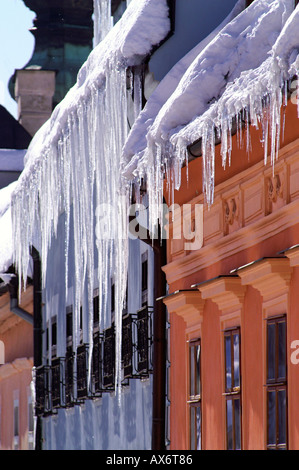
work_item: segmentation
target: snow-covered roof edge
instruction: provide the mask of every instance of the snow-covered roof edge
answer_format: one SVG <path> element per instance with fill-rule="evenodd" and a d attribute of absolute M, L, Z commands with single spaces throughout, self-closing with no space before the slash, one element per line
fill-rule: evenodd
<path fill-rule="evenodd" d="M 69 116 L 73 110 L 77 110 L 80 104 L 87 99 L 94 89 L 105 86 L 105 78 L 109 63 L 113 56 L 119 65 L 125 64 L 131 66 L 139 64 L 144 57 L 157 45 L 163 40 L 170 30 L 169 8 L 166 0 L 133 0 L 128 6 L 121 18 L 102 41 L 92 51 L 78 73 L 76 84 L 71 88 L 63 100 L 57 105 L 48 121 L 39 130 L 33 138 L 28 149 L 25 160 L 25 167 L 21 180 L 28 177 L 32 170 L 32 164 L 36 165 L 39 160 L 43 158 L 48 149 L 54 142 L 56 143 L 66 125 Z"/>
<path fill-rule="evenodd" d="M 155 186 L 155 181 L 161 181 L 161 175 L 158 179 L 152 175 L 163 165 L 173 168 L 175 185 L 178 190 L 180 183 L 180 167 L 187 157 L 187 146 L 199 139 L 203 139 L 204 183 L 204 191 L 210 204 L 213 199 L 213 180 L 215 132 L 221 133 L 223 165 L 231 151 L 229 136 L 233 119 L 244 110 L 251 116 L 251 124 L 258 125 L 261 121 L 264 99 L 268 95 L 272 112 L 268 112 L 268 121 L 263 122 L 265 132 L 272 132 L 271 160 L 277 152 L 276 144 L 279 132 L 280 108 L 282 103 L 281 88 L 287 79 L 298 73 L 299 27 L 299 7 L 294 10 L 294 0 L 255 0 L 249 7 L 228 23 L 196 57 L 184 75 L 173 93 L 157 113 L 154 120 L 149 120 L 146 136 L 146 146 L 142 149 L 136 145 L 136 154 L 132 156 L 132 149 L 128 145 L 125 158 L 129 163 L 127 169 L 129 176 L 133 173 L 138 180 L 145 175 L 154 194 L 162 190 Z M 138 121 L 133 132 L 138 135 Z M 151 107 L 151 97 L 146 106 Z"/>
<path fill-rule="evenodd" d="M 125 173 L 128 177 L 131 173 L 130 168 L 134 168 L 137 164 L 136 161 L 142 157 L 146 147 L 146 139 L 147 133 L 162 107 L 168 100 L 175 91 L 180 81 L 187 71 L 189 67 L 198 56 L 219 33 L 222 29 L 245 9 L 246 5 L 246 0 L 238 0 L 233 9 L 217 28 L 213 31 L 176 63 L 172 68 L 157 86 L 155 90 L 150 97 L 144 108 L 134 123 L 123 148 L 123 158 L 127 165 Z"/>

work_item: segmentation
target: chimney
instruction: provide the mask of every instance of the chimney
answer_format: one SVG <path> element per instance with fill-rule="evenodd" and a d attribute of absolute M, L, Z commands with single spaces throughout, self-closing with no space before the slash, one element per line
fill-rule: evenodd
<path fill-rule="evenodd" d="M 15 95 L 18 106 L 18 120 L 23 127 L 24 127 L 32 137 L 37 131 L 50 117 L 53 109 L 53 97 L 55 90 L 55 72 L 53 71 L 33 69 L 25 69 L 21 70 L 17 70 L 16 72 Z"/>

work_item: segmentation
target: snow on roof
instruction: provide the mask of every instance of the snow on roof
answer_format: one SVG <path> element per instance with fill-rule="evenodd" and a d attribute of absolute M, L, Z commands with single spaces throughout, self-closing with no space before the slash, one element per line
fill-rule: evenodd
<path fill-rule="evenodd" d="M 14 182 L 9 185 L 5 187 L 0 190 L 0 273 L 5 273 L 13 262 L 13 254 L 12 233 L 11 210 L 11 195 L 16 186 L 17 182 Z"/>
<path fill-rule="evenodd" d="M 246 0 L 239 0 L 231 12 L 218 27 L 189 52 L 178 62 L 172 68 L 163 80 L 158 85 L 150 97 L 144 108 L 133 125 L 123 149 L 123 156 L 128 166 L 126 170 L 128 175 L 130 167 L 135 168 L 137 160 L 141 157 L 147 144 L 146 143 L 147 131 L 149 130 L 162 107 L 170 98 L 175 91 L 181 79 L 189 67 L 198 56 L 223 28 L 242 11 L 244 10 L 246 4 Z"/>
<path fill-rule="evenodd" d="M 63 100 L 55 108 L 50 118 L 34 136 L 28 150 L 25 161 L 26 165 L 22 178 L 26 178 L 32 170 L 32 164 L 36 164 L 40 158 L 43 158 L 49 146 L 56 142 L 63 131 L 70 113 L 84 101 L 95 87 L 99 88 L 105 84 L 105 79 L 109 61 L 114 55 L 119 64 L 136 65 L 151 51 L 152 47 L 160 43 L 170 30 L 169 12 L 166 0 L 133 0 L 128 6 L 122 17 L 99 44 L 93 50 L 79 71 L 76 84 L 71 88 Z"/>
<path fill-rule="evenodd" d="M 27 150 L 4 149 L 0 149 L 0 171 L 7 171 L 20 172 L 23 170 L 24 166 L 24 158 Z"/>
<path fill-rule="evenodd" d="M 267 124 L 271 126 L 272 138 L 271 156 L 273 161 L 275 147 L 272 141 L 276 139 L 275 128 L 278 124 L 281 101 L 277 94 L 281 92 L 283 82 L 298 72 L 299 22 L 299 6 L 294 12 L 294 0 L 255 0 L 251 5 L 221 29 L 204 48 L 199 47 L 198 53 L 172 93 L 156 114 L 151 111 L 158 109 L 155 100 L 159 92 L 159 85 L 133 127 L 124 150 L 124 159 L 130 163 L 127 168 L 128 175 L 134 171 L 137 178 L 144 173 L 148 175 L 148 168 L 155 166 L 159 153 L 162 165 L 170 157 L 176 160 L 176 167 L 186 160 L 186 147 L 201 138 L 203 142 L 203 158 L 210 158 L 210 162 L 205 161 L 203 165 L 213 167 L 214 130 L 222 131 L 222 154 L 224 166 L 231 149 L 226 135 L 231 129 L 233 119 L 243 110 L 247 110 L 253 124 L 257 125 L 262 113 L 262 102 L 266 96 L 270 96 L 272 101 L 269 106 L 273 106 L 272 121 Z M 138 137 L 146 126 L 146 142 L 142 139 L 143 149 L 138 142 Z M 172 86 L 172 70 L 160 85 L 166 88 L 168 79 Z M 208 198 L 212 203 L 213 190 L 206 187 L 204 192 L 209 193 Z M 177 178 L 177 188 L 180 184 L 180 177 Z"/>
<path fill-rule="evenodd" d="M 103 307 L 108 303 L 108 280 L 111 274 L 112 264 L 115 277 L 115 296 L 117 300 L 115 308 L 116 345 L 116 388 L 121 382 L 121 321 L 127 281 L 127 225 L 125 219 L 128 187 L 123 199 L 120 190 L 121 151 L 128 132 L 127 113 L 127 67 L 141 64 L 146 55 L 165 38 L 170 29 L 169 9 L 167 0 L 132 0 L 122 17 L 99 44 L 94 49 L 78 73 L 77 82 L 53 112 L 50 118 L 34 136 L 27 151 L 24 170 L 12 195 L 12 214 L 14 261 L 20 279 L 26 280 L 30 259 L 29 247 L 33 245 L 38 249 L 42 262 L 42 275 L 43 287 L 47 282 L 49 249 L 57 234 L 58 220 L 63 212 L 65 219 L 65 242 L 64 271 L 59 267 L 60 279 L 63 275 L 66 288 L 71 282 L 74 293 L 74 346 L 79 343 L 78 322 L 86 280 L 89 308 L 89 340 L 92 344 L 92 307 L 94 287 L 100 287 Z M 95 228 L 95 222 L 100 222 L 100 217 L 95 218 L 96 208 L 102 208 L 106 203 L 111 208 L 108 219 L 109 237 L 100 223 Z M 97 286 L 94 279 L 95 262 L 94 253 L 95 245 L 98 253 Z M 69 260 L 71 256 L 74 263 L 74 269 L 69 273 Z M 70 236 L 73 237 L 73 253 L 69 246 Z M 107 255 L 113 251 L 113 260 Z M 51 315 L 50 309 L 46 309 L 46 315 Z"/>

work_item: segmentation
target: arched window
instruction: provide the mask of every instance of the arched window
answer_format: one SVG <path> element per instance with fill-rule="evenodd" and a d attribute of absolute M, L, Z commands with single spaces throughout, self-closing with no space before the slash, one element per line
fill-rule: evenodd
<path fill-rule="evenodd" d="M 5 349 L 4 342 L 0 340 L 0 365 L 5 363 Z"/>

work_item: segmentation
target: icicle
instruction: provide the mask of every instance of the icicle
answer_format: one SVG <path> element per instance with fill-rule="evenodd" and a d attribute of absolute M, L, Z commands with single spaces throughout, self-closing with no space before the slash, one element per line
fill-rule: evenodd
<path fill-rule="evenodd" d="M 101 42 L 104 38 L 109 32 L 112 26 L 111 7 L 111 0 L 94 0 L 94 47 Z"/>

